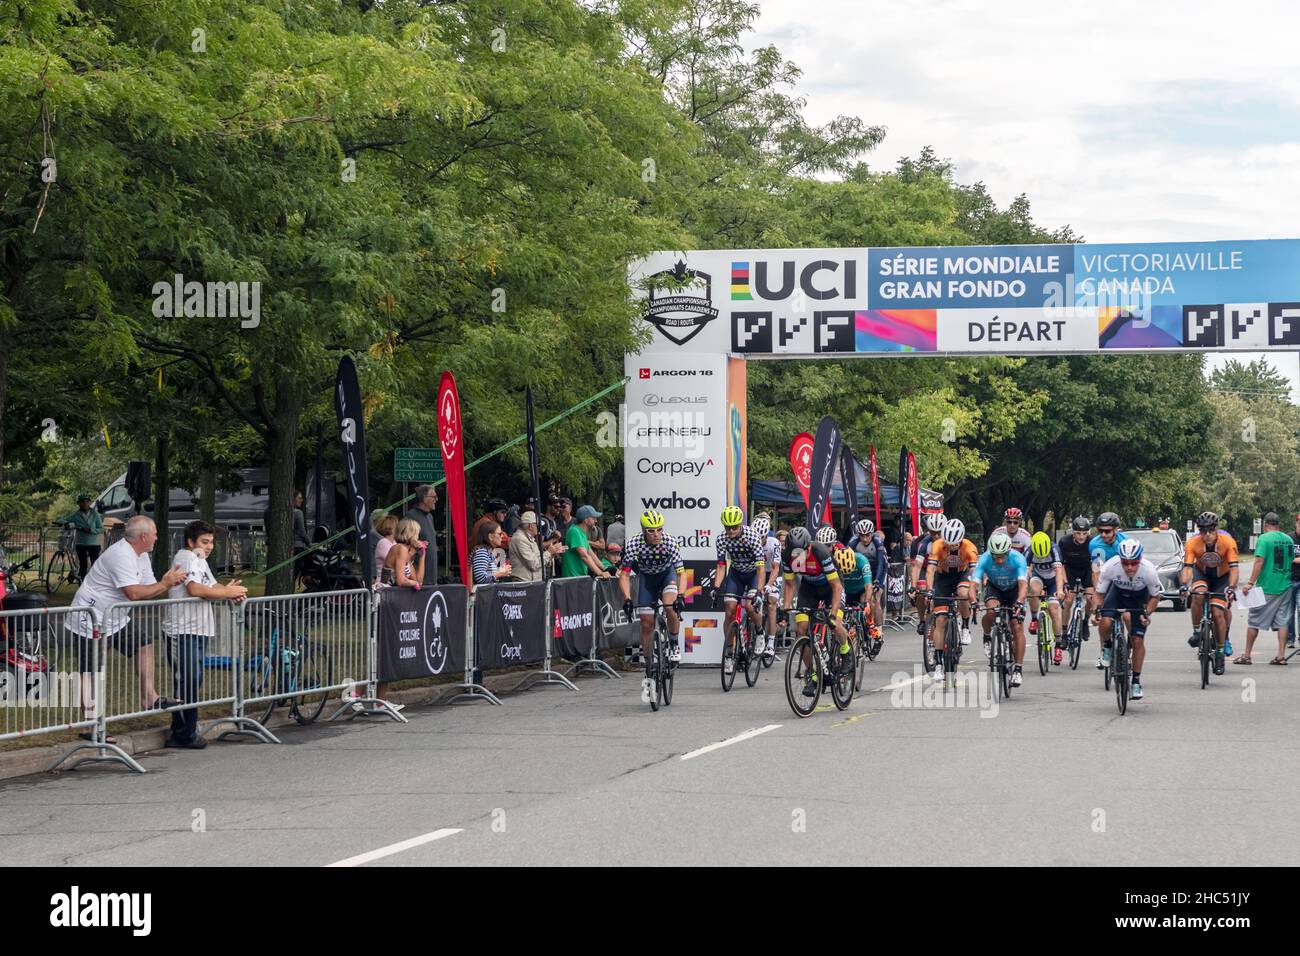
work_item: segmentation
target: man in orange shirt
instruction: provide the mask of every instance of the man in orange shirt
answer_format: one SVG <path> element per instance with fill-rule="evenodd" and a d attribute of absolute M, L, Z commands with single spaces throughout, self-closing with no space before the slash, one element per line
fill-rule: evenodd
<path fill-rule="evenodd" d="M 1186 543 L 1180 590 L 1185 594 L 1190 590 L 1190 608 L 1193 632 L 1188 642 L 1191 647 L 1198 646 L 1197 630 L 1201 623 L 1205 600 L 1209 596 L 1212 619 L 1218 646 L 1215 657 L 1214 670 L 1217 675 L 1223 674 L 1225 655 L 1231 653 L 1231 646 L 1227 641 L 1232 597 L 1238 582 L 1238 549 L 1235 540 L 1226 532 L 1218 530 L 1219 519 L 1215 513 L 1207 511 L 1198 516 L 1197 523 L 1200 533 L 1189 538 Z"/>
<path fill-rule="evenodd" d="M 927 570 L 927 584 L 933 608 L 933 619 L 929 639 L 935 648 L 934 677 L 936 681 L 945 679 L 946 623 L 954 602 L 961 617 L 960 641 L 963 646 L 970 643 L 969 624 L 972 612 L 971 607 L 975 585 L 970 579 L 970 573 L 979 558 L 978 548 L 966 538 L 964 524 L 954 517 L 946 522 L 931 546 Z"/>

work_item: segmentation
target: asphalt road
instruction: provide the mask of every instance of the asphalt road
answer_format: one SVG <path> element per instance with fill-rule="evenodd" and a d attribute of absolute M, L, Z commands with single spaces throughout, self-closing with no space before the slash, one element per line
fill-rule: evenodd
<path fill-rule="evenodd" d="M 506 698 L 504 706 L 409 707 L 409 725 L 373 720 L 284 731 L 281 746 L 226 741 L 199 752 L 166 751 L 144 756 L 145 776 L 106 766 L 0 784 L 0 863 L 59 865 L 354 865 L 807 863 L 820 858 L 843 864 L 1098 864 L 1273 865 L 1294 863 L 1300 832 L 1294 808 L 1300 789 L 1298 673 L 1267 665 L 1273 641 L 1261 642 L 1253 667 L 1233 666 L 1202 691 L 1185 615 L 1162 610 L 1152 626 L 1142 699 L 1122 718 L 1095 668 L 1095 635 L 1076 673 L 1060 668 L 1043 678 L 1031 656 L 1023 688 L 996 708 L 925 706 L 928 678 L 913 680 L 919 639 L 892 631 L 862 693 L 843 714 L 828 704 L 806 721 L 795 718 L 785 699 L 782 669 L 765 670 L 757 686 L 722 693 L 716 671 L 679 671 L 673 705 L 656 714 L 640 703 L 637 679 L 582 678 L 579 693 L 544 687 Z M 965 660 L 975 674 L 984 664 L 977 637 Z M 1233 629 L 1239 651 L 1245 637 L 1239 620 Z"/>

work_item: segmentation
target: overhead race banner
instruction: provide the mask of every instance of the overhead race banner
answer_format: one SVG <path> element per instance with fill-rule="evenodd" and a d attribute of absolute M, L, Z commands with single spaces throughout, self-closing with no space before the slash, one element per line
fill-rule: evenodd
<path fill-rule="evenodd" d="M 658 350 L 792 357 L 925 353 L 1040 354 L 1135 350 L 1206 351 L 1300 350 L 1300 238 L 1211 242 L 777 250 L 722 250 L 655 253 L 633 264 L 628 279 L 644 300 L 643 319 L 653 328 Z"/>

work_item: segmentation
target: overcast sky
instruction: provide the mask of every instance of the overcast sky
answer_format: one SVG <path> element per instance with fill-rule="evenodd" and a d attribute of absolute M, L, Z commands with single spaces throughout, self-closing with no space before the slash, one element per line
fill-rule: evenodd
<path fill-rule="evenodd" d="M 762 0 L 756 45 L 773 43 L 805 72 L 797 90 L 807 98 L 806 116 L 816 124 L 846 113 L 889 129 L 884 143 L 866 161 L 875 169 L 892 168 L 900 156 L 915 156 L 926 144 L 953 161 L 959 182 L 983 181 L 1000 206 L 1026 192 L 1036 221 L 1050 228 L 1068 224 L 1089 243 L 1300 237 L 1300 6 L 1278 0 L 1240 0 L 1234 3 L 1095 0 L 1067 3 L 1051 0 Z M 1299 392 L 1300 359 L 1289 353 L 1268 356 Z"/>

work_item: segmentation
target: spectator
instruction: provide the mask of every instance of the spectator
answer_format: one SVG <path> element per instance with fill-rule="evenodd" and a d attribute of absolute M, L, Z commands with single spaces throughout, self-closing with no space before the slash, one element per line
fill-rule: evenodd
<path fill-rule="evenodd" d="M 311 541 L 306 528 L 306 519 L 304 505 L 304 494 L 300 491 L 295 491 L 291 497 L 292 509 L 292 520 L 293 548 L 295 553 L 299 553 L 311 547 Z"/>
<path fill-rule="evenodd" d="M 431 485 L 420 485 L 416 489 L 412 505 L 403 518 L 416 522 L 419 528 L 419 540 L 425 544 L 422 583 L 431 586 L 437 583 L 437 539 L 432 514 L 438 502 L 437 490 Z"/>
<path fill-rule="evenodd" d="M 225 599 L 241 601 L 247 596 L 247 589 L 236 579 L 219 586 L 206 561 L 214 548 L 214 528 L 203 520 L 188 523 L 184 530 L 185 545 L 174 557 L 172 566 L 184 572 L 184 577 L 168 591 L 170 599 L 199 598 L 202 602 L 168 605 L 162 629 L 170 637 L 168 648 L 173 670 L 173 694 L 181 701 L 195 705 L 183 710 L 173 710 L 171 717 L 171 731 L 165 746 L 200 750 L 208 744 L 198 733 L 198 705 L 204 674 L 204 664 L 209 640 L 215 637 L 215 617 L 209 601 Z"/>
<path fill-rule="evenodd" d="M 390 514 L 383 514 L 375 522 L 375 530 L 378 536 L 375 546 L 375 566 L 378 579 L 384 584 L 391 584 L 393 580 L 391 573 L 385 564 L 388 553 L 395 542 L 395 536 L 399 523 L 397 516 Z"/>
<path fill-rule="evenodd" d="M 469 540 L 477 545 L 480 540 L 480 533 L 483 526 L 489 522 L 504 525 L 508 507 L 505 501 L 499 498 L 493 498 L 486 503 L 484 514 L 475 521 L 470 530 Z"/>
<path fill-rule="evenodd" d="M 556 495 L 551 495 L 548 500 L 546 513 L 538 525 L 543 537 L 549 537 L 552 531 L 559 531 L 562 537 L 564 533 L 563 522 L 561 517 L 564 499 Z"/>
<path fill-rule="evenodd" d="M 542 564 L 544 560 L 547 567 L 552 567 L 555 556 L 563 551 L 563 544 L 557 540 L 548 543 L 544 551 L 539 547 L 537 518 L 534 512 L 526 511 L 520 517 L 520 527 L 510 538 L 508 557 L 514 580 L 527 582 L 543 580 Z"/>
<path fill-rule="evenodd" d="M 384 566 L 392 580 L 393 587 L 409 587 L 418 591 L 428 579 L 426 572 L 430 544 L 422 538 L 423 531 L 419 522 L 410 518 L 400 520 L 394 535 L 394 541 L 386 554 Z M 377 682 L 375 695 L 382 700 L 387 700 L 388 682 Z M 389 702 L 389 706 L 398 712 L 404 705 Z M 426 486 L 420 486 L 427 490 L 433 490 Z M 355 705 L 354 709 L 360 709 L 360 705 Z M 417 502 L 423 500 L 417 496 Z"/>
<path fill-rule="evenodd" d="M 1295 520 L 1295 531 L 1290 536 L 1293 542 L 1293 558 L 1291 568 L 1291 572 L 1293 596 L 1293 602 L 1300 600 L 1300 514 L 1297 514 Z M 1298 636 L 1292 632 L 1288 634 L 1287 647 L 1294 647 Z"/>
<path fill-rule="evenodd" d="M 589 505 L 584 505 L 578 509 L 575 519 L 565 534 L 564 543 L 567 549 L 562 557 L 560 576 L 569 577 L 586 575 L 590 573 L 601 577 L 609 574 L 596 558 L 590 544 L 589 536 L 594 529 L 601 514 Z"/>
<path fill-rule="evenodd" d="M 1264 532 L 1256 541 L 1254 562 L 1249 581 L 1241 586 L 1243 598 L 1257 585 L 1263 592 L 1266 599 L 1261 605 L 1249 609 L 1246 647 L 1244 653 L 1235 660 L 1236 664 L 1252 664 L 1251 654 L 1259 629 L 1275 629 L 1278 636 L 1278 654 L 1269 663 L 1276 665 L 1285 665 L 1287 636 L 1292 612 L 1291 587 L 1294 541 L 1280 530 L 1280 517 L 1271 511 L 1263 517 Z"/>
<path fill-rule="evenodd" d="M 101 536 L 105 530 L 101 514 L 92 507 L 92 497 L 86 493 L 81 493 L 77 499 L 78 509 L 58 523 L 72 526 L 75 531 L 74 543 L 78 561 L 78 581 L 85 579 L 90 567 L 99 556 L 101 549 Z"/>
<path fill-rule="evenodd" d="M 160 582 L 155 578 L 149 556 L 157 541 L 157 529 L 151 518 L 137 514 L 125 523 L 123 538 L 107 548 L 92 566 L 75 594 L 71 606 L 92 608 L 100 615 L 101 663 L 104 650 L 111 647 L 135 662 L 139 683 L 141 709 L 166 709 L 180 702 L 159 696 L 154 685 L 154 661 L 153 636 L 144 629 L 132 629 L 118 636 L 130 623 L 129 609 L 106 614 L 110 605 L 163 598 L 169 589 L 183 580 L 186 572 L 178 567 L 169 568 Z M 93 675 L 87 667 L 88 647 L 83 639 L 79 651 L 83 704 L 87 718 L 93 714 Z M 66 617 L 66 628 L 86 640 L 93 636 L 89 614 L 76 614 Z M 88 732 L 80 735 L 84 739 L 92 739 L 94 735 Z M 116 743 L 110 736 L 106 742 Z"/>
<path fill-rule="evenodd" d="M 605 541 L 607 550 L 616 546 L 621 550 L 626 544 L 626 531 L 624 521 L 624 516 L 620 514 L 616 514 L 613 521 L 607 528 L 605 534 Z"/>
<path fill-rule="evenodd" d="M 575 519 L 572 500 L 564 496 L 561 500 L 559 515 L 559 524 L 556 529 L 560 530 L 562 535 L 567 535 L 568 528 L 574 523 Z"/>
<path fill-rule="evenodd" d="M 498 522 L 491 521 L 481 525 L 475 548 L 471 556 L 472 578 L 474 585 L 490 584 L 509 577 L 512 569 L 508 560 L 502 560 L 493 552 L 499 549 L 504 549 L 506 542 L 504 532 Z"/>
<path fill-rule="evenodd" d="M 619 567 L 623 552 L 623 547 L 619 544 L 608 543 L 606 553 L 605 566 L 612 571 L 617 571 Z"/>

